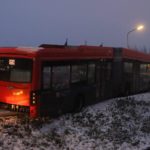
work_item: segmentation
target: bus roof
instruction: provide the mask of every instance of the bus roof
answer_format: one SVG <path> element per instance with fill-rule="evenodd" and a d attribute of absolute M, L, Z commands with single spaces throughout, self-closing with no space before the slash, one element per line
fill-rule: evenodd
<path fill-rule="evenodd" d="M 88 59 L 111 58 L 113 57 L 113 48 L 107 47 L 89 46 L 52 46 L 50 47 L 38 47 L 34 48 L 30 47 L 8 47 L 0 48 L 0 55 L 18 56 L 33 57 L 39 57 L 47 59 L 49 58 L 53 60 L 62 59 Z"/>
<path fill-rule="evenodd" d="M 128 59 L 141 61 L 146 62 L 150 62 L 150 54 L 149 54 L 139 51 L 131 49 L 123 48 L 122 51 L 123 49 L 122 56 L 122 57 Z"/>
<path fill-rule="evenodd" d="M 0 55 L 6 56 L 17 57 L 27 57 L 32 58 L 39 57 L 43 59 L 58 60 L 64 60 L 83 59 L 112 59 L 114 54 L 113 51 L 114 48 L 110 47 L 92 46 L 81 45 L 79 46 L 74 46 L 56 45 L 50 45 L 44 44 L 39 47 L 1 47 L 0 50 Z M 136 60 L 146 62 L 150 62 L 150 54 L 148 54 L 134 50 L 124 48 L 120 48 L 122 49 L 122 57 L 126 59 Z"/>

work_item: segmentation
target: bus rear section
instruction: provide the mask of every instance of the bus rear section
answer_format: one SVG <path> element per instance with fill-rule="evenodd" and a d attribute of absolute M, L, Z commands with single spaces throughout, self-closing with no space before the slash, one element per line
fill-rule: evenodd
<path fill-rule="evenodd" d="M 31 89 L 32 73 L 33 63 L 32 59 L 25 58 L 21 58 L 11 57 L 0 56 L 0 99 L 1 107 L 4 108 L 16 111 L 29 113 L 30 109 L 30 93 Z"/>

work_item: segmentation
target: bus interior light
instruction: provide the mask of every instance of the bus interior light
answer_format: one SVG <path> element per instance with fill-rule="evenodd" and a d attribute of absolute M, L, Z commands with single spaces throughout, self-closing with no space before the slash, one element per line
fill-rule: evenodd
<path fill-rule="evenodd" d="M 32 98 L 31 103 L 33 105 L 35 105 L 36 104 L 36 100 L 33 100 Z"/>
<path fill-rule="evenodd" d="M 35 96 L 33 96 L 32 99 L 35 100 Z"/>
<path fill-rule="evenodd" d="M 32 103 L 35 104 L 36 103 L 33 99 Z"/>
<path fill-rule="evenodd" d="M 35 96 L 36 95 L 33 91 L 32 95 Z"/>

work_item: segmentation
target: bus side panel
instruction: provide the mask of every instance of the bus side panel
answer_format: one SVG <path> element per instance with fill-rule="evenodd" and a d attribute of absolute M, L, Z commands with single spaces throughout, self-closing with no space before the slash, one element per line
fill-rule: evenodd
<path fill-rule="evenodd" d="M 113 97 L 112 96 L 112 83 L 111 85 L 112 81 L 112 60 L 102 60 L 97 63 L 96 76 L 96 93 L 97 97 L 100 101 L 105 99 Z"/>
<path fill-rule="evenodd" d="M 44 116 L 48 115 L 50 116 L 54 116 L 60 113 L 61 103 L 61 102 L 60 98 L 57 98 L 54 92 L 48 91 L 42 91 L 40 97 L 40 106 L 39 108 L 40 116 Z"/>
<path fill-rule="evenodd" d="M 114 49 L 114 58 L 113 63 L 112 78 L 112 85 L 113 97 L 121 96 L 124 95 L 124 90 L 123 75 L 123 66 L 122 53 L 122 49 Z"/>
<path fill-rule="evenodd" d="M 77 102 L 81 97 L 80 101 L 81 99 L 83 103 L 83 106 L 93 104 L 97 101 L 95 101 L 96 97 L 96 89 L 95 85 L 91 86 L 85 86 L 80 84 L 71 87 L 70 89 L 66 90 L 61 90 L 56 92 L 46 91 L 42 91 L 40 97 L 40 106 L 39 111 L 40 109 L 40 115 L 43 116 L 47 115 L 52 116 L 56 116 L 62 113 L 65 113 L 74 111 L 76 109 L 75 107 Z"/>
<path fill-rule="evenodd" d="M 77 101 L 79 97 L 81 97 L 83 101 L 83 105 L 86 106 L 93 104 L 95 104 L 97 102 L 96 99 L 96 85 L 94 84 L 92 85 L 88 85 L 84 86 L 84 85 L 73 87 L 72 90 L 74 103 L 76 103 L 76 101 Z"/>
<path fill-rule="evenodd" d="M 38 58 L 34 58 L 33 61 L 33 65 L 32 80 L 32 85 L 30 95 L 31 95 L 30 98 L 30 116 L 31 118 L 35 118 L 39 116 L 39 95 L 41 80 L 40 74 L 41 70 L 41 64 L 39 59 Z M 38 92 L 38 95 L 35 95 L 36 99 L 36 103 L 34 105 L 32 102 L 32 97 L 34 96 L 31 94 L 35 92 L 37 94 Z"/>

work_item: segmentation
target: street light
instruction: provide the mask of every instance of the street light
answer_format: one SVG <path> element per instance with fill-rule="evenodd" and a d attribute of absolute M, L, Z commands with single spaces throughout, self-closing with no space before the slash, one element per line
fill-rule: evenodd
<path fill-rule="evenodd" d="M 131 30 L 127 33 L 127 46 L 129 49 L 129 34 L 135 31 L 139 31 L 143 29 L 144 29 L 144 25 L 140 25 L 135 28 Z"/>

